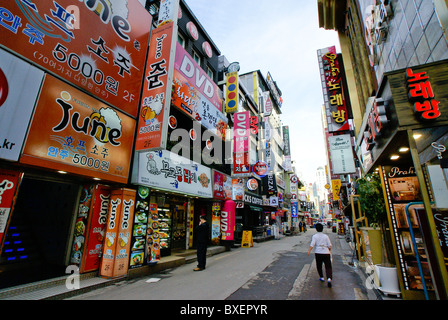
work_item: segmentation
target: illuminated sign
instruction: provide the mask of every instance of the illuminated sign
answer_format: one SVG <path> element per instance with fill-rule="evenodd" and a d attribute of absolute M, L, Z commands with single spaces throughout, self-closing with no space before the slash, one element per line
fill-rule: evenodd
<path fill-rule="evenodd" d="M 408 93 L 408 98 L 413 104 L 414 113 L 418 115 L 420 119 L 425 120 L 432 120 L 440 117 L 441 113 L 439 109 L 439 105 L 440 101 L 433 99 L 435 98 L 434 94 L 429 77 L 426 72 L 413 73 L 412 69 L 408 68 L 406 71 L 406 77 Z"/>

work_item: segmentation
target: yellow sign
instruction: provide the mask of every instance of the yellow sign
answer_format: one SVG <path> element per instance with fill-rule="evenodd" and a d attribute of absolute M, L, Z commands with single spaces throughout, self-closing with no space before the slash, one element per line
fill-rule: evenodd
<path fill-rule="evenodd" d="M 241 247 L 253 247 L 253 244 L 252 231 L 243 231 Z"/>
<path fill-rule="evenodd" d="M 340 200 L 339 195 L 341 187 L 341 180 L 339 179 L 334 179 L 332 180 L 331 180 L 333 196 L 333 200 Z"/>

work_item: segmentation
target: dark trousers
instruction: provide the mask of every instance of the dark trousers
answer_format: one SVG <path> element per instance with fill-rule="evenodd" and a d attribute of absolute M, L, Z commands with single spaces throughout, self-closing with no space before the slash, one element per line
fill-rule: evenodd
<path fill-rule="evenodd" d="M 197 243 L 197 255 L 198 267 L 204 269 L 205 269 L 206 263 L 207 244 L 205 243 Z"/>
<path fill-rule="evenodd" d="M 315 253 L 316 263 L 317 270 L 320 277 L 323 278 L 323 272 L 322 265 L 324 262 L 325 266 L 326 277 L 332 279 L 332 272 L 331 255 L 329 254 L 321 254 Z"/>

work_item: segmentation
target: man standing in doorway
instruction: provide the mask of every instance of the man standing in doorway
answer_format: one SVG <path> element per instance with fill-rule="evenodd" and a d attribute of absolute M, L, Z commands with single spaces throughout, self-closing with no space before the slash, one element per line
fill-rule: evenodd
<path fill-rule="evenodd" d="M 194 271 L 201 271 L 205 269 L 206 265 L 206 259 L 207 247 L 209 236 L 209 231 L 208 224 L 206 221 L 206 216 L 201 214 L 199 225 L 195 227 L 195 230 L 197 242 L 197 258 L 198 264 Z"/>

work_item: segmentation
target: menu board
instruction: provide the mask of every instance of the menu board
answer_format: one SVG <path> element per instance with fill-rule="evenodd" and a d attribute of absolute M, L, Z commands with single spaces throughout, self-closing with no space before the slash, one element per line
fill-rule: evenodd
<path fill-rule="evenodd" d="M 143 186 L 139 186 L 137 191 L 133 230 L 132 237 L 131 245 L 130 268 L 134 268 L 139 267 L 143 265 L 145 261 L 145 253 L 146 235 L 147 225 L 149 213 L 149 188 Z"/>
<path fill-rule="evenodd" d="M 146 257 L 147 264 L 157 263 L 158 260 L 160 260 L 160 241 L 159 236 L 158 215 L 157 204 L 151 202 L 149 206 L 149 211 L 147 229 Z"/>
<path fill-rule="evenodd" d="M 406 290 L 423 290 L 423 287 L 416 256 L 418 255 L 423 272 L 425 282 L 428 290 L 434 290 L 425 249 L 424 239 L 422 235 L 421 228 L 417 212 L 419 210 L 424 210 L 422 200 L 419 183 L 413 166 L 383 166 L 382 169 L 384 186 L 385 185 L 391 222 L 391 227 L 396 245 L 398 254 L 397 269 L 399 268 L 403 276 L 404 286 Z M 406 206 L 410 203 L 414 203 L 408 209 L 410 220 L 409 224 L 406 213 Z M 411 236 L 410 227 L 412 229 L 417 247 L 414 247 Z"/>

